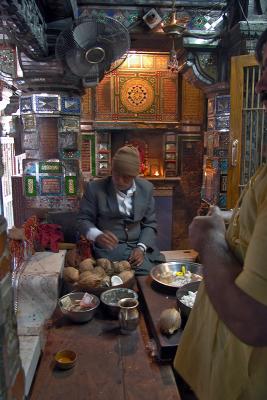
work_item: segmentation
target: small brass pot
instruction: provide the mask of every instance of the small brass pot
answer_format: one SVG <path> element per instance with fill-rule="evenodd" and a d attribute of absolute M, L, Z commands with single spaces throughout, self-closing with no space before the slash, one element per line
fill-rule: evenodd
<path fill-rule="evenodd" d="M 137 299 L 131 298 L 123 298 L 125 299 L 121 299 L 118 303 L 119 308 L 120 306 L 119 316 L 118 318 L 119 320 L 121 332 L 123 334 L 128 334 L 132 332 L 137 328 L 139 321 L 139 314 L 138 307 L 139 303 Z"/>

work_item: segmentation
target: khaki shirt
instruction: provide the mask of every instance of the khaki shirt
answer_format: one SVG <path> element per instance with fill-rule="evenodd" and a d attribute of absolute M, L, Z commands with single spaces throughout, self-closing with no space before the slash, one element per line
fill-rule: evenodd
<path fill-rule="evenodd" d="M 254 348 L 243 343 L 233 335 L 218 317 L 207 295 L 204 282 L 202 282 L 199 289 L 195 303 L 182 336 L 182 342 L 178 348 L 174 362 L 174 367 L 178 372 L 192 388 L 200 400 L 267 400 L 267 347 Z M 246 293 L 261 303 L 267 305 L 267 166 L 263 165 L 258 170 L 242 194 L 229 225 L 226 235 L 227 241 L 233 252 L 244 266 L 243 270 L 236 280 L 236 284 Z"/>

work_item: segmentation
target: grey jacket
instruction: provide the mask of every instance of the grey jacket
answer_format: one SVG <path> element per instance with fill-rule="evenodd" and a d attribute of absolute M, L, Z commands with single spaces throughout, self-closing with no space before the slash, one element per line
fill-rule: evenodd
<path fill-rule="evenodd" d="M 111 177 L 108 177 L 88 183 L 83 197 L 80 203 L 80 210 L 78 216 L 78 230 L 85 237 L 90 227 L 96 227 L 101 230 L 108 230 L 114 233 L 118 238 L 120 243 L 124 244 L 121 248 L 125 252 L 125 244 L 129 245 L 128 247 L 133 248 L 139 242 L 144 243 L 147 247 L 147 258 L 152 262 L 163 262 L 164 258 L 159 252 L 155 244 L 157 232 L 157 227 L 155 211 L 155 201 L 153 197 L 153 185 L 147 180 L 140 178 L 135 178 L 136 190 L 133 196 L 133 216 L 130 218 L 120 213 L 117 200 L 116 193 Z M 118 253 L 119 248 L 113 255 L 111 251 L 105 249 L 95 248 L 98 257 L 106 257 L 114 260 L 118 257 L 122 257 Z M 127 258 L 125 253 L 123 259 Z"/>

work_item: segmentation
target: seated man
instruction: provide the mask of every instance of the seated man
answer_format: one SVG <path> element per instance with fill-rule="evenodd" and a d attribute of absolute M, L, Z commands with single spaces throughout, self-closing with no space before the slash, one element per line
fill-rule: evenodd
<path fill-rule="evenodd" d="M 78 231 L 89 240 L 93 241 L 93 250 L 95 258 L 107 258 L 113 261 L 128 260 L 136 271 L 136 275 L 144 275 L 148 274 L 153 265 L 165 261 L 164 256 L 160 253 L 155 244 L 157 231 L 157 227 L 153 194 L 153 185 L 147 180 L 137 177 L 140 169 L 140 160 L 138 151 L 135 147 L 125 146 L 117 151 L 112 161 L 112 176 L 96 180 L 88 183 L 83 197 L 80 204 L 80 210 L 78 216 Z"/>

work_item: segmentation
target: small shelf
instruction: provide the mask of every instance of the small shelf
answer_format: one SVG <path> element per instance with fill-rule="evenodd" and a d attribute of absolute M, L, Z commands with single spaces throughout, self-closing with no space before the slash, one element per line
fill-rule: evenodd
<path fill-rule="evenodd" d="M 171 181 L 173 182 L 182 180 L 180 176 L 170 177 L 153 177 L 147 176 L 145 177 L 144 178 L 150 181 L 164 181 L 169 182 L 167 181 L 171 182 Z"/>

